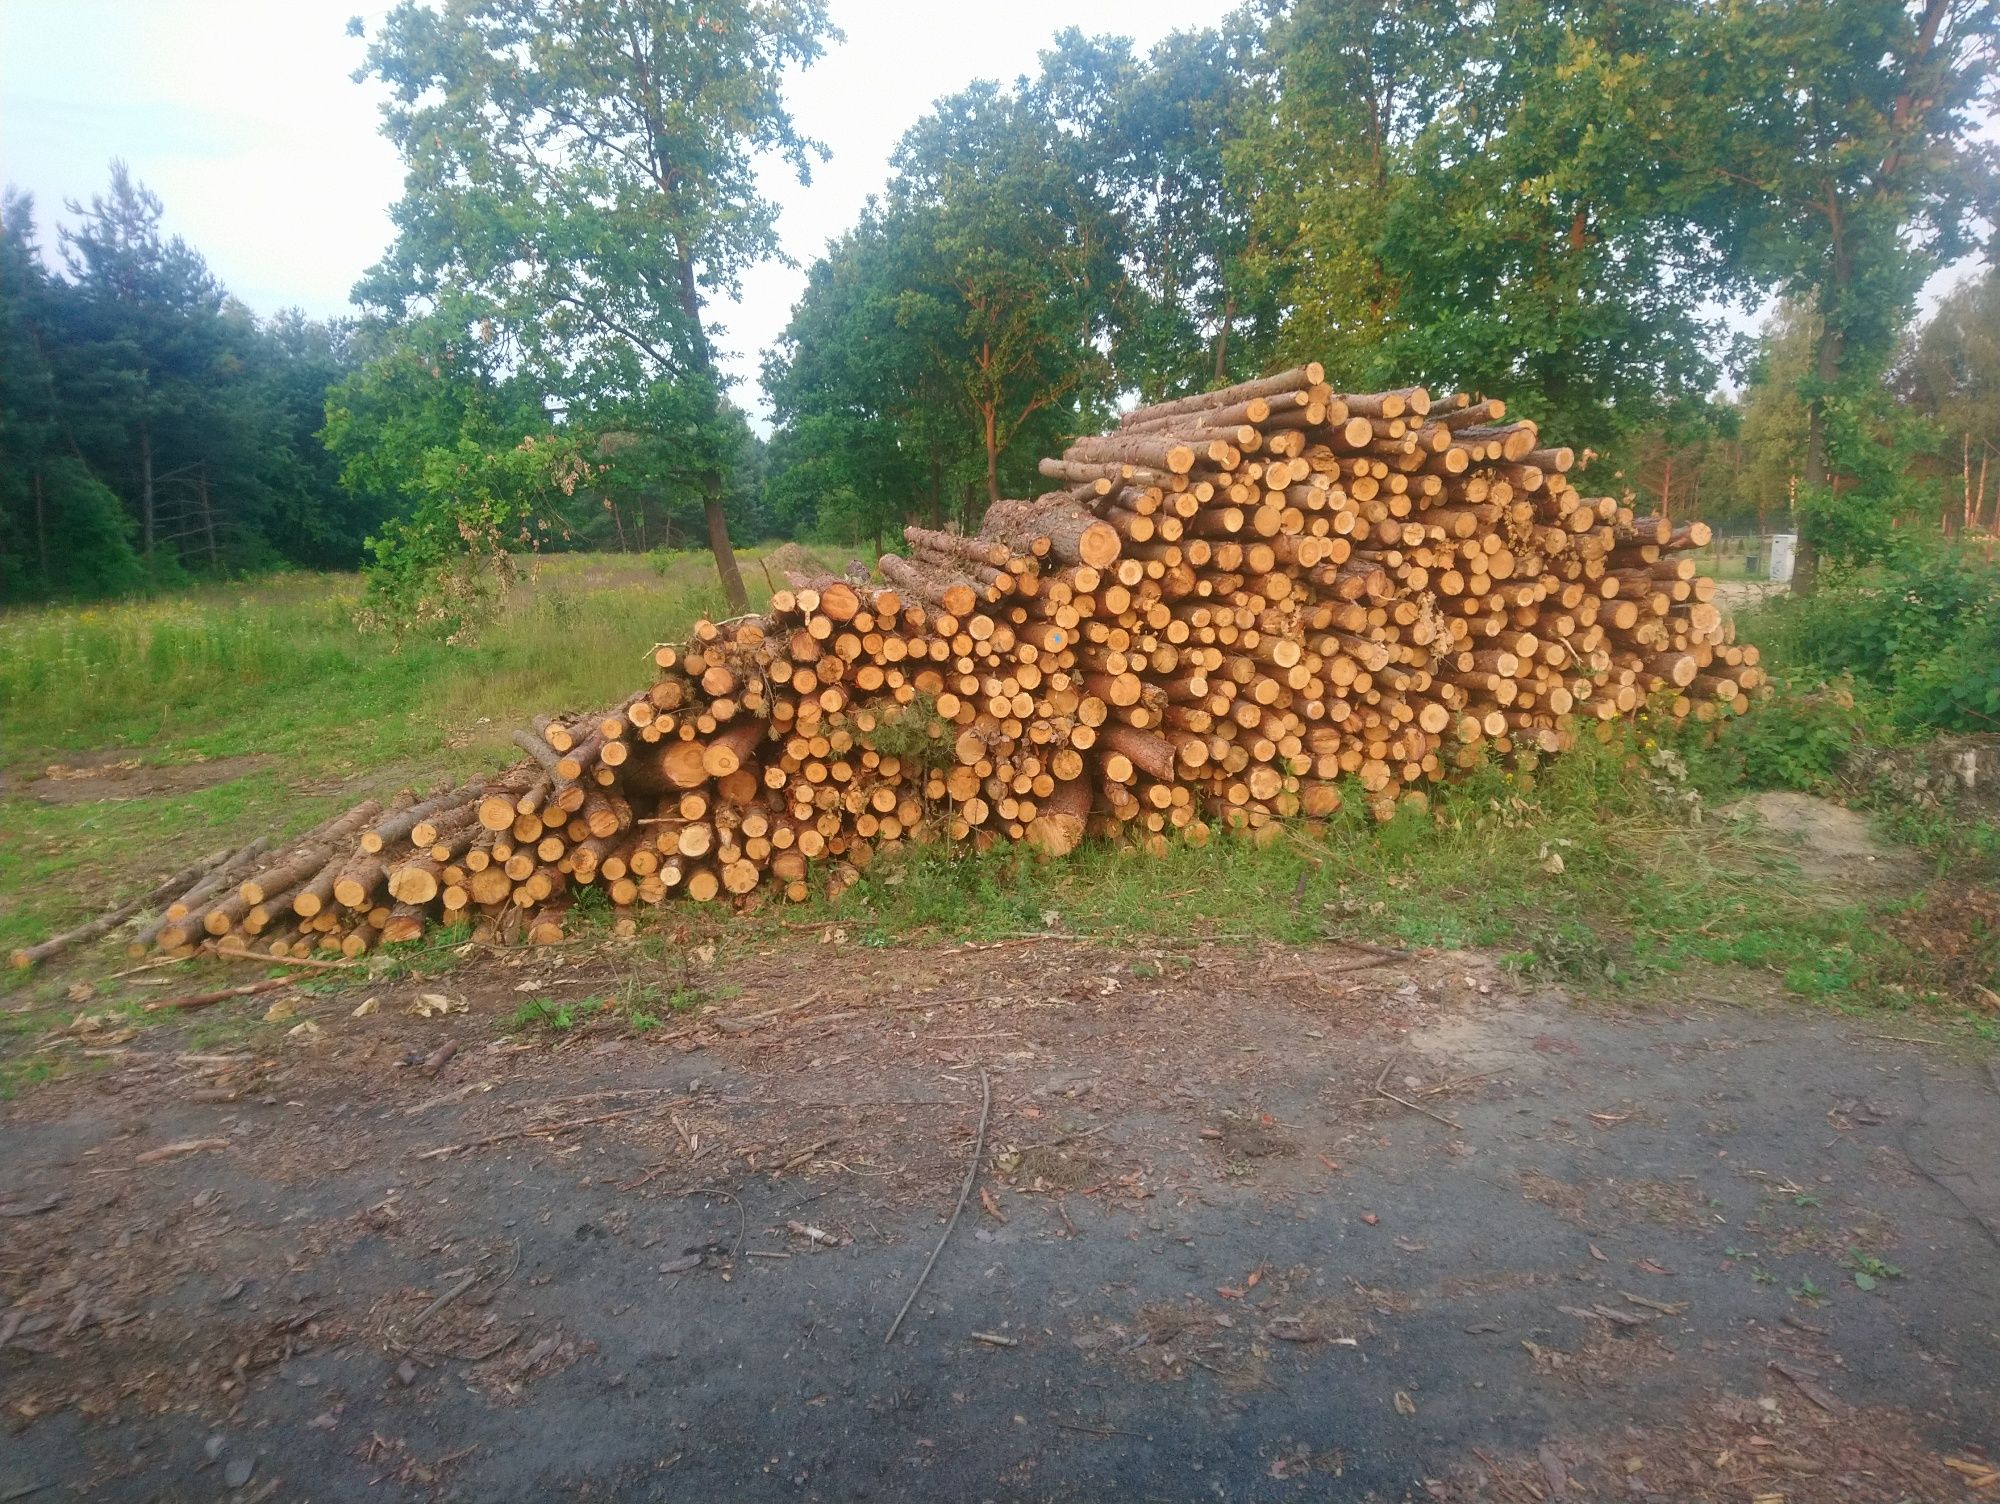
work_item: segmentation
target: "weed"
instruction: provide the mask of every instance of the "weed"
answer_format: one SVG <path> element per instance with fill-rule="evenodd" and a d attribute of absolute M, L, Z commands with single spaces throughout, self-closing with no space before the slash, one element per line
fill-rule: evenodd
<path fill-rule="evenodd" d="M 1873 1291 L 1882 1280 L 1901 1279 L 1904 1273 L 1900 1268 L 1858 1248 L 1849 1247 L 1848 1258 L 1852 1268 L 1852 1280 L 1856 1287 L 1864 1291 Z"/>
<path fill-rule="evenodd" d="M 507 1020 L 508 1032 L 524 1033 L 535 1029 L 564 1034 L 574 1028 L 577 1021 L 574 1004 L 536 997 L 521 1004 Z"/>
<path fill-rule="evenodd" d="M 60 1073 L 57 1063 L 49 1057 L 38 1055 L 0 1059 L 0 1100 L 11 1100 L 22 1091 L 55 1079 Z"/>

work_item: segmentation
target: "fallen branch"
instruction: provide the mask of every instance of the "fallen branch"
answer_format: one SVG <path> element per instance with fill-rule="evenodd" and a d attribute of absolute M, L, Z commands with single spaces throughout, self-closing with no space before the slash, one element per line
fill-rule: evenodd
<path fill-rule="evenodd" d="M 903 1306 L 885 1336 L 885 1347 L 892 1342 L 909 1310 L 924 1286 L 935 1264 L 957 1223 L 975 1183 L 981 1161 L 990 1107 L 990 1078 L 986 1070 L 981 1070 L 982 1104 L 971 1161 L 956 1203 L 942 1235 Z"/>
<path fill-rule="evenodd" d="M 1378 1095 L 1407 1108 L 1418 1112 L 1460 1132 L 1464 1132 L 1463 1126 L 1454 1120 L 1397 1094 L 1378 1087 Z"/>
<path fill-rule="evenodd" d="M 206 953 L 222 959 L 255 962 L 276 966 L 332 970 L 353 970 L 361 963 L 351 959 L 337 960 L 309 957 L 276 958 L 267 954 L 261 955 L 230 945 L 219 944 Z"/>
<path fill-rule="evenodd" d="M 235 998 L 254 995 L 295 984 L 295 977 L 277 977 L 254 983 L 203 993 L 151 1001 L 143 1005 L 145 1011 L 189 1010 L 208 1006 Z"/>
<path fill-rule="evenodd" d="M 228 1140 L 221 1138 L 205 1138 L 177 1141 L 141 1153 L 132 1161 L 136 1165 L 146 1165 L 163 1162 L 193 1153 L 228 1148 Z"/>

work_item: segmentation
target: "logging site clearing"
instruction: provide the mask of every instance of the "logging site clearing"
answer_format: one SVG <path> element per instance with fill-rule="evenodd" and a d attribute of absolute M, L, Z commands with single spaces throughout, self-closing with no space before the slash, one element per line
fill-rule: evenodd
<path fill-rule="evenodd" d="M 1934 816 L 1860 813 L 1807 795 L 1716 790 L 1640 736 L 1581 745 L 1534 775 L 1486 769 L 1382 825 L 1362 811 L 1142 858 L 1090 844 L 1059 860 L 931 846 L 874 862 L 844 894 L 742 914 L 678 902 L 622 936 L 611 908 L 577 904 L 561 944 L 509 947 L 440 925 L 415 944 L 281 968 L 217 954 L 131 958 L 119 933 L 7 978 L 0 1228 L 6 1448 L 0 1496 L 50 1489 L 115 1498 L 736 1498 L 1977 1499 L 1992 1487 L 2000 1116 L 1982 983 L 1994 901 Z M 59 666 L 36 684 L 9 652 L 2 939 L 23 946 L 121 899 L 191 854 L 305 826 L 395 784 L 494 767 L 516 728 L 550 704 L 613 702 L 654 645 L 710 610 L 705 560 L 550 560 L 471 653 L 384 652 L 352 632 L 339 578 L 205 589 L 168 603 L 14 615 L 7 644 Z M 609 645 L 600 656 L 549 651 L 579 629 Z M 196 1011 L 147 1004 L 240 989 Z M 823 568 L 793 548 L 771 571 Z"/>

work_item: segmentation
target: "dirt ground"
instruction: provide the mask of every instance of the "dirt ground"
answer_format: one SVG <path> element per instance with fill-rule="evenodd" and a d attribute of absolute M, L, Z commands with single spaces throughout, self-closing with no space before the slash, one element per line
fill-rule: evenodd
<path fill-rule="evenodd" d="M 581 951 L 479 956 L 445 980 L 319 992 L 245 1043 L 197 1044 L 199 1021 L 101 1045 L 104 1070 L 31 1091 L 0 1115 L 0 1500 L 1141 1499 L 1932 1501 L 2000 1496 L 2000 1084 L 1991 1061 L 1931 1047 L 1907 1020 L 1803 1011 L 1730 986 L 1621 1012 L 1519 987 L 1484 956 L 1202 944 L 1116 950 L 1060 940 L 873 950 L 830 930 L 800 932 L 702 979 L 710 1004 L 638 1035 L 594 1010 L 616 959 Z M 510 1036 L 503 1023 L 527 996 L 578 1000 L 570 1031 Z M 893 1342 L 884 1340 L 942 1234 L 978 1144 L 976 1185 Z"/>

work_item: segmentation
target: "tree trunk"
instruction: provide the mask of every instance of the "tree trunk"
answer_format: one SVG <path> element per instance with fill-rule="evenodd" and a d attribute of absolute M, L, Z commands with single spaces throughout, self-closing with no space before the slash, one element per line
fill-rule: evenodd
<path fill-rule="evenodd" d="M 141 514 L 143 537 L 143 551 L 150 558 L 154 550 L 156 526 L 155 521 L 155 496 L 152 443 L 149 426 L 142 424 L 140 432 L 141 480 Z"/>
<path fill-rule="evenodd" d="M 994 404 L 988 403 L 983 408 L 987 498 L 989 503 L 1001 499 L 997 478 L 997 458 L 996 417 Z"/>
<path fill-rule="evenodd" d="M 48 544 L 46 523 L 44 485 L 42 473 L 38 468 L 33 474 L 33 485 L 35 500 L 37 537 L 40 566 L 46 588 L 49 565 Z"/>
<path fill-rule="evenodd" d="M 1215 343 L 1215 358 L 1213 372 L 1213 380 L 1216 385 L 1227 384 L 1228 340 L 1236 309 L 1236 303 L 1233 293 L 1226 296 Z"/>
<path fill-rule="evenodd" d="M 1971 483 L 1970 450 L 1970 433 L 1962 434 L 1962 467 L 1964 502 L 1960 531 L 1962 535 L 1971 533 L 1976 520 L 1976 512 Z"/>
<path fill-rule="evenodd" d="M 1816 350 L 1815 375 L 1818 389 L 1808 407 L 1808 426 L 1802 481 L 1810 493 L 1822 492 L 1828 485 L 1826 398 L 1839 377 L 1843 342 L 1838 318 L 1846 283 L 1844 256 L 1837 244 L 1834 259 L 1834 286 L 1821 299 L 1821 328 Z M 1812 594 L 1815 585 L 1818 559 L 1815 530 L 1809 513 L 1800 519 L 1791 592 L 1796 598 Z"/>
<path fill-rule="evenodd" d="M 205 461 L 198 467 L 198 492 L 211 567 L 219 565 L 219 554 L 207 478 Z"/>
<path fill-rule="evenodd" d="M 710 474 L 703 477 L 704 498 L 703 503 L 709 543 L 728 605 L 732 613 L 739 614 L 748 610 L 748 599 L 732 546 L 721 499 L 720 475 Z"/>
<path fill-rule="evenodd" d="M 748 610 L 748 599 L 734 555 L 722 502 L 721 472 L 711 467 L 701 477 L 704 513 L 710 547 L 731 614 L 740 614 Z M 721 389 L 702 317 L 702 306 L 691 255 L 683 248 L 678 258 L 679 291 L 683 314 L 687 318 L 694 369 L 707 384 L 713 417 L 720 418 Z"/>

